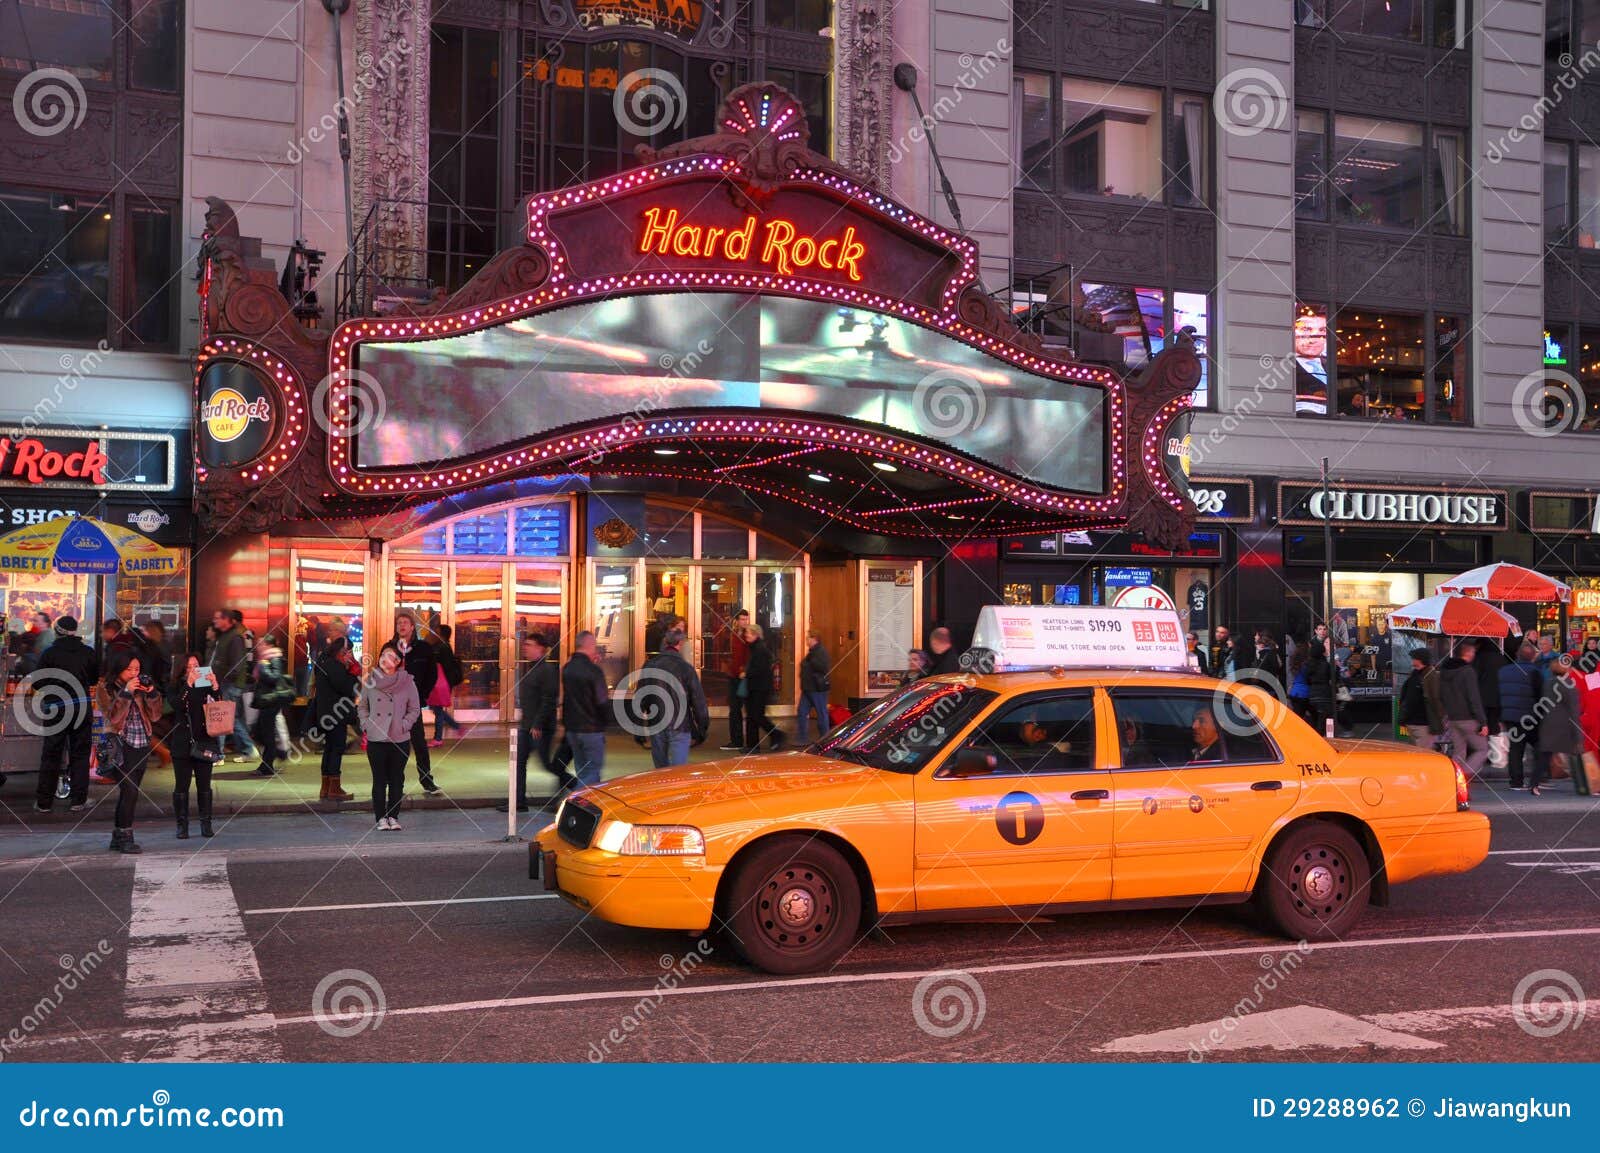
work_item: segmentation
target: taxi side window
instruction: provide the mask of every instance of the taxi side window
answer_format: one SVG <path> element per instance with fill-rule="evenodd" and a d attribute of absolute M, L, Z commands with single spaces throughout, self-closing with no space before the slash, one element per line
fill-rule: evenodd
<path fill-rule="evenodd" d="M 1280 758 L 1256 717 L 1240 700 L 1227 693 L 1166 691 L 1138 692 L 1113 690 L 1111 694 L 1119 737 L 1122 763 L 1125 768 L 1177 768 L 1221 764 L 1251 764 L 1276 761 Z"/>
<path fill-rule="evenodd" d="M 999 710 L 965 745 L 995 755 L 998 773 L 1016 775 L 1088 771 L 1097 767 L 1094 744 L 1095 726 L 1094 697 L 1089 691 L 1030 698 Z"/>

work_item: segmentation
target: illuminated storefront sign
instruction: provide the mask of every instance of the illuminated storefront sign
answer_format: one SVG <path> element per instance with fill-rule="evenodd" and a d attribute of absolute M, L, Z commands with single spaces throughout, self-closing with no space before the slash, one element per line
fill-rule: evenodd
<path fill-rule="evenodd" d="M 208 467 L 238 466 L 259 456 L 268 445 L 275 428 L 273 399 L 267 384 L 253 367 L 238 361 L 218 358 L 205 365 L 198 383 L 199 409 L 196 429 L 202 464 Z"/>
<path fill-rule="evenodd" d="M 1508 526 L 1508 494 L 1502 490 L 1397 489 L 1334 486 L 1325 494 L 1321 486 L 1311 483 L 1283 483 L 1279 491 L 1280 523 L 1292 525 L 1320 524 L 1327 520 L 1343 524 L 1370 524 L 1386 527 L 1451 527 L 1502 530 Z"/>
<path fill-rule="evenodd" d="M 109 461 L 97 440 L 88 440 L 82 447 L 67 451 L 53 450 L 37 438 L 10 439 L 0 437 L 0 476 L 10 481 L 32 485 L 40 485 L 52 480 L 75 480 L 98 486 L 106 484 L 105 469 Z"/>
<path fill-rule="evenodd" d="M 815 267 L 843 273 L 858 284 L 863 278 L 859 265 L 867 251 L 854 226 L 847 226 L 836 236 L 824 239 L 801 234 L 793 223 L 782 218 L 761 221 L 753 214 L 747 215 L 742 225 L 735 228 L 696 225 L 680 220 L 679 210 L 653 207 L 644 211 L 637 251 L 657 255 L 717 259 L 736 264 L 752 260 L 773 271 L 785 276 Z"/>

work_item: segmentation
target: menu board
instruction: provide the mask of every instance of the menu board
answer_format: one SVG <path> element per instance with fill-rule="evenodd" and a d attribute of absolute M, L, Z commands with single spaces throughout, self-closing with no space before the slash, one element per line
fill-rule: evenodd
<path fill-rule="evenodd" d="M 886 691 L 897 686 L 908 667 L 908 653 L 916 644 L 915 628 L 916 590 L 915 567 L 867 565 L 866 574 L 868 692 Z"/>
<path fill-rule="evenodd" d="M 972 647 L 993 653 L 995 670 L 1058 667 L 1188 668 L 1181 623 L 1175 611 L 1059 606 L 988 606 L 981 609 Z"/>

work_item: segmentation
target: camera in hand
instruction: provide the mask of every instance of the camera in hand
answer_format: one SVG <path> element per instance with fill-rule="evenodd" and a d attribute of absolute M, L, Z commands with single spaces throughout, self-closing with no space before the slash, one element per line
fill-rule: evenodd
<path fill-rule="evenodd" d="M 141 674 L 138 678 L 138 682 L 142 687 L 149 688 L 153 686 L 153 678 L 148 674 Z"/>

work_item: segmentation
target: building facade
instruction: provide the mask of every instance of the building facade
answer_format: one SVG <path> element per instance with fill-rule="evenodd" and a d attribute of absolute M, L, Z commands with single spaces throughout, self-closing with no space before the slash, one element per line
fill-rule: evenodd
<path fill-rule="evenodd" d="M 1579 0 L 931 0 L 924 4 L 812 0 L 353 0 L 342 15 L 296 0 L 169 0 L 69 6 L 22 1 L 0 14 L 1 216 L 0 392 L 11 424 L 97 427 L 187 436 L 195 416 L 193 358 L 209 337 L 192 293 L 211 197 L 231 205 L 253 269 L 303 270 L 284 284 L 303 323 L 326 332 L 349 317 L 437 305 L 519 240 L 526 198 L 623 171 L 640 143 L 659 149 L 717 130 L 712 110 L 741 83 L 774 81 L 800 100 L 812 146 L 856 180 L 976 245 L 982 285 L 1033 339 L 1133 379 L 1186 329 L 1203 358 L 1190 427 L 1158 447 L 1190 480 L 1200 524 L 1182 548 L 1095 530 L 969 537 L 958 520 L 921 562 L 914 627 L 968 623 L 966 607 L 994 599 L 1178 604 L 1204 636 L 1219 622 L 1297 634 L 1330 611 L 1364 643 L 1385 631 L 1384 608 L 1427 593 L 1438 578 L 1490 558 L 1519 560 L 1600 585 L 1594 432 L 1600 420 L 1598 289 L 1600 26 Z M 405 602 L 458 624 L 495 616 L 503 646 L 523 588 L 563 587 L 563 619 L 594 617 L 613 573 L 571 542 L 593 520 L 578 482 L 528 479 L 470 502 L 440 501 L 427 524 L 366 524 L 349 550 L 286 532 L 231 551 L 190 599 L 243 606 L 256 626 L 301 631 L 311 605 L 384 619 Z M 745 501 L 685 501 L 654 494 L 627 515 L 675 546 L 629 558 L 628 579 L 680 612 L 708 603 L 808 603 L 819 546 Z M 1333 605 L 1323 605 L 1323 513 L 1335 520 Z M 566 539 L 562 574 L 547 573 L 550 539 Z M 66 119 L 50 119 L 50 84 L 65 95 Z M 1314 493 L 1326 457 L 1336 495 Z M 349 120 L 348 196 L 339 113 Z"/>

